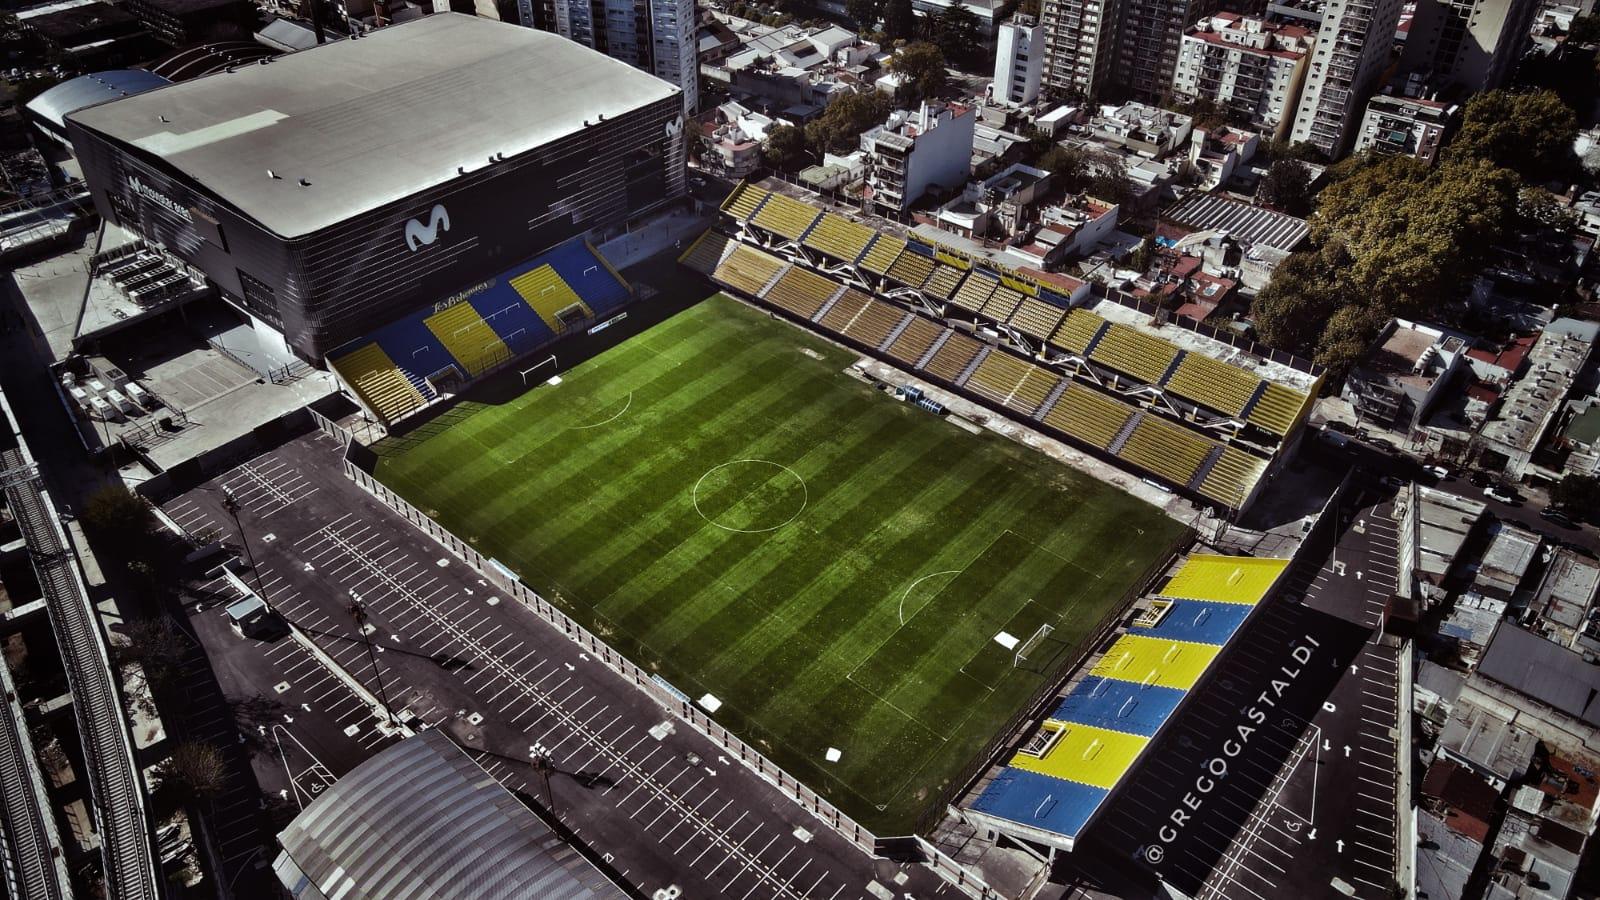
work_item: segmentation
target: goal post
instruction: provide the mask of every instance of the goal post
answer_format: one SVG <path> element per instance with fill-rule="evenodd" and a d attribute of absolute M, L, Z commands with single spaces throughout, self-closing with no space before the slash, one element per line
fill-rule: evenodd
<path fill-rule="evenodd" d="M 1014 656 L 1014 668 L 1020 668 L 1028 658 L 1029 654 L 1041 644 L 1045 638 L 1052 633 L 1054 629 L 1052 625 L 1046 623 L 1040 625 L 1030 637 L 1019 645 Z"/>
<path fill-rule="evenodd" d="M 529 376 L 547 366 L 557 367 L 557 357 L 553 354 L 546 359 L 526 369 L 518 370 L 525 388 L 529 385 Z"/>

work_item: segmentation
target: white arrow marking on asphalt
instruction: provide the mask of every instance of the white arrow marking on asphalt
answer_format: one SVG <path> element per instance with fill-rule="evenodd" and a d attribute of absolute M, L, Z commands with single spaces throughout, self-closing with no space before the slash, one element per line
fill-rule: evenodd
<path fill-rule="evenodd" d="M 301 706 L 304 711 L 308 712 L 312 712 L 312 707 L 306 703 L 302 703 Z"/>
<path fill-rule="evenodd" d="M 1342 854 L 1344 845 L 1344 842 L 1341 840 L 1336 840 L 1336 847 L 1338 853 Z"/>
<path fill-rule="evenodd" d="M 1359 667 L 1355 664 L 1351 664 L 1350 669 L 1351 674 L 1357 674 Z"/>
<path fill-rule="evenodd" d="M 1307 835 L 1307 839 L 1314 841 L 1316 838 L 1316 828 L 1312 827 L 1309 831 Z"/>
<path fill-rule="evenodd" d="M 1344 745 L 1344 753 L 1345 757 L 1349 757 L 1351 753 L 1351 747 L 1348 745 Z"/>
<path fill-rule="evenodd" d="M 1324 739 L 1323 744 L 1323 752 L 1331 752 L 1331 743 L 1328 739 Z"/>

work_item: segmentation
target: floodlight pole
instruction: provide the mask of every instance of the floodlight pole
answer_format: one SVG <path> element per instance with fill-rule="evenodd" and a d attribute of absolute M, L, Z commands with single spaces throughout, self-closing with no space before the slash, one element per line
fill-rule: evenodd
<path fill-rule="evenodd" d="M 258 595 L 265 603 L 268 599 L 261 578 L 260 572 L 253 557 L 253 553 L 240 517 L 241 505 L 230 488 L 223 486 L 223 506 L 230 514 L 235 522 L 238 534 L 258 590 Z"/>
<path fill-rule="evenodd" d="M 356 625 L 358 633 L 365 646 L 378 688 L 379 699 L 392 726 L 398 727 L 400 724 L 392 709 L 367 627 L 368 619 L 365 606 L 359 595 L 353 589 L 348 592 L 351 600 L 347 608 Z"/>

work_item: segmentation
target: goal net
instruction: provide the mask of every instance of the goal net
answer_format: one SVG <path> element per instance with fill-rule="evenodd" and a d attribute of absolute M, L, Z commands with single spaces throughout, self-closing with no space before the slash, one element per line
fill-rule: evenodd
<path fill-rule="evenodd" d="M 1053 630 L 1053 626 L 1049 624 L 1041 624 L 1037 630 L 1025 641 L 1020 644 L 1015 652 L 1014 667 L 1020 667 L 1029 658 L 1029 654 L 1036 649 Z"/>

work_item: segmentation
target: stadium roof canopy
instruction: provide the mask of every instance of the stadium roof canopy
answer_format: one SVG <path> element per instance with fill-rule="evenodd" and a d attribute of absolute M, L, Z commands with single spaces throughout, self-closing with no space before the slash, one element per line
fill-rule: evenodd
<path fill-rule="evenodd" d="M 289 239 L 307 235 L 458 177 L 460 169 L 477 171 L 499 154 L 512 157 L 582 130 L 587 120 L 616 116 L 680 92 L 671 84 L 554 34 L 466 15 L 439 14 L 352 40 L 339 41 L 73 114 L 71 121 L 158 157 L 278 235 Z"/>
<path fill-rule="evenodd" d="M 299 900 L 424 897 L 442 900 L 504 900 L 537 897 L 541 900 L 624 900 L 628 895 L 546 826 L 440 731 L 426 731 L 392 746 L 353 769 L 302 810 L 278 838 L 284 849 L 273 865 L 280 880 Z"/>
<path fill-rule="evenodd" d="M 27 109 L 59 129 L 63 129 L 65 116 L 93 106 L 121 99 L 168 85 L 168 79 L 148 71 L 137 69 L 121 69 L 82 75 L 62 82 L 40 93 L 26 104 Z"/>

